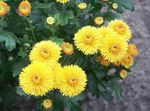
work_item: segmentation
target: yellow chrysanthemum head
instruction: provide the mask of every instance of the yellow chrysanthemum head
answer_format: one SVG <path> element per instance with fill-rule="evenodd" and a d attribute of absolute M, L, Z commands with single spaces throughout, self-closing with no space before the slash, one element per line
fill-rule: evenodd
<path fill-rule="evenodd" d="M 61 51 L 61 49 L 56 43 L 49 40 L 50 41 L 42 41 L 34 45 L 34 46 L 30 53 L 29 57 L 31 61 L 35 61 L 50 62 L 59 60 Z"/>
<path fill-rule="evenodd" d="M 118 9 L 119 6 L 118 3 L 114 3 L 113 2 L 112 7 L 114 10 Z"/>
<path fill-rule="evenodd" d="M 63 43 L 61 46 L 61 48 L 64 53 L 64 54 L 68 55 L 72 55 L 74 53 L 74 49 L 72 44 L 68 43 Z"/>
<path fill-rule="evenodd" d="M 52 101 L 50 99 L 47 99 L 43 100 L 43 104 L 42 102 L 43 107 L 47 110 L 51 108 L 52 106 Z"/>
<path fill-rule="evenodd" d="M 131 37 L 131 31 L 129 27 L 126 23 L 121 20 L 115 20 L 111 21 L 108 25 L 108 27 L 112 28 L 116 33 L 120 35 L 120 37 L 124 38 L 125 40 L 129 41 L 129 40 Z"/>
<path fill-rule="evenodd" d="M 105 22 L 104 21 L 103 17 L 97 17 L 94 19 L 94 23 L 97 25 L 101 25 Z"/>
<path fill-rule="evenodd" d="M 83 10 L 87 8 L 87 4 L 83 2 L 84 3 L 80 3 L 77 5 L 80 10 Z"/>
<path fill-rule="evenodd" d="M 83 91 L 84 91 L 87 83 L 86 83 L 87 81 L 85 72 L 78 66 L 76 65 L 71 65 L 69 66 L 64 66 L 62 72 L 62 73 L 58 78 L 59 84 L 59 88 L 61 92 L 64 96 L 68 96 L 71 97 L 75 96 L 79 94 Z"/>
<path fill-rule="evenodd" d="M 133 58 L 128 52 L 123 59 L 121 61 L 121 65 L 125 67 L 126 68 L 130 68 L 133 64 Z"/>
<path fill-rule="evenodd" d="M 117 32 L 114 32 L 111 28 L 102 26 L 103 27 L 98 28 L 99 31 L 103 38 L 107 36 L 106 35 L 115 33 Z"/>
<path fill-rule="evenodd" d="M 127 42 L 123 39 L 117 36 L 119 35 L 116 34 L 110 34 L 108 35 L 104 38 L 103 38 L 100 48 L 101 53 L 104 58 L 109 61 L 113 63 L 114 62 L 121 61 L 119 60 L 123 59 L 127 52 L 128 46 Z"/>
<path fill-rule="evenodd" d="M 56 0 L 56 2 L 63 4 L 65 4 L 71 0 Z"/>
<path fill-rule="evenodd" d="M 127 71 L 123 69 L 123 70 L 120 71 L 119 74 L 122 79 L 126 78 L 128 74 L 128 72 Z"/>
<path fill-rule="evenodd" d="M 5 15 L 8 11 L 9 9 L 9 7 L 7 3 L 3 1 L 0 1 L 0 17 Z"/>
<path fill-rule="evenodd" d="M 51 16 L 47 17 L 46 21 L 48 25 L 53 25 L 55 21 L 56 20 L 52 17 Z"/>
<path fill-rule="evenodd" d="M 49 91 L 53 89 L 54 82 L 54 78 L 52 72 L 51 68 L 50 70 L 49 67 L 44 63 L 39 62 L 35 62 L 29 65 L 25 68 L 24 68 L 19 76 L 19 84 L 20 86 L 26 94 L 36 96 L 41 96 L 45 95 Z"/>
<path fill-rule="evenodd" d="M 131 56 L 135 57 L 136 56 L 138 55 L 138 50 L 135 44 L 129 44 L 128 49 L 128 53 L 132 55 Z"/>
<path fill-rule="evenodd" d="M 51 62 L 47 63 L 47 67 L 48 65 L 50 70 L 51 68 L 54 79 L 54 89 L 58 89 L 58 82 L 57 77 L 59 77 L 61 73 L 62 69 L 61 65 L 59 64 L 61 63 L 59 63 L 55 61 L 56 62 Z"/>
<path fill-rule="evenodd" d="M 121 62 L 119 61 L 115 62 L 112 63 L 112 65 L 116 66 L 114 67 L 119 67 L 121 64 Z"/>
<path fill-rule="evenodd" d="M 104 56 L 99 56 L 99 58 L 98 59 L 100 64 L 107 67 L 110 65 L 110 62 L 103 57 Z"/>
<path fill-rule="evenodd" d="M 97 28 L 96 28 L 92 26 L 86 26 L 82 28 L 75 34 L 74 40 L 76 47 L 86 55 L 91 55 L 97 53 L 98 48 L 99 50 L 99 44 L 100 46 L 102 36 L 100 34 Z"/>
<path fill-rule="evenodd" d="M 19 3 L 18 11 L 21 16 L 28 16 L 30 14 L 31 10 L 31 5 L 29 1 L 28 0 L 25 0 L 21 1 L 20 5 Z"/>

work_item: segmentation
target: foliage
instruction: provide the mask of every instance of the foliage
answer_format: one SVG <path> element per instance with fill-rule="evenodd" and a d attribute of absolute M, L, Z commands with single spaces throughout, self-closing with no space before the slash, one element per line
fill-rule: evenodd
<path fill-rule="evenodd" d="M 120 17 L 120 13 L 122 13 L 126 10 L 130 10 L 133 11 L 134 9 L 133 3 L 129 0 L 110 0 L 107 2 L 102 2 L 105 0 L 71 0 L 66 4 L 62 4 L 58 3 L 54 0 L 29 0 L 32 6 L 32 10 L 29 16 L 23 17 L 18 14 L 17 8 L 21 0 L 4 0 L 10 7 L 9 12 L 4 16 L 0 17 L 0 106 L 2 111 L 19 111 L 19 105 L 15 101 L 17 95 L 24 96 L 28 101 L 31 99 L 35 99 L 37 104 L 36 111 L 44 110 L 40 103 L 46 98 L 50 98 L 53 102 L 53 106 L 50 110 L 57 111 L 63 111 L 65 107 L 72 111 L 82 111 L 81 105 L 82 101 L 86 98 L 86 93 L 80 95 L 72 98 L 62 96 L 59 92 L 55 91 L 48 93 L 45 97 L 34 98 L 26 95 L 18 86 L 18 75 L 24 66 L 25 67 L 29 63 L 28 56 L 29 52 L 34 44 L 42 40 L 52 40 L 58 44 L 62 44 L 65 40 L 65 42 L 73 43 L 73 38 L 75 33 L 83 26 L 87 25 L 98 26 L 93 22 L 95 17 L 100 16 L 104 17 L 104 22 L 106 23 L 109 21 Z M 75 53 L 71 56 L 63 54 L 60 62 L 64 65 L 72 64 L 76 64 L 83 68 L 87 75 L 88 80 L 88 84 L 85 92 L 89 91 L 94 96 L 98 97 L 102 97 L 107 100 L 111 100 L 115 98 L 121 99 L 122 93 L 122 89 L 118 82 L 120 78 L 118 73 L 123 67 L 115 67 L 111 65 L 108 67 L 102 66 L 97 62 L 95 61 L 98 55 L 86 56 L 81 52 L 75 49 Z M 46 18 L 49 16 L 53 16 L 55 20 L 55 24 L 50 26 L 46 22 Z M 77 4 L 83 1 L 87 3 L 87 8 L 81 11 L 77 6 Z M 115 11 L 112 7 L 112 3 L 118 3 L 119 6 Z M 116 70 L 116 74 L 109 74 L 110 70 Z"/>

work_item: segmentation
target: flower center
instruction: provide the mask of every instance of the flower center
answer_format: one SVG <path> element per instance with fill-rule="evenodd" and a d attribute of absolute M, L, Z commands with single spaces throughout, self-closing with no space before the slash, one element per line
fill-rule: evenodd
<path fill-rule="evenodd" d="M 39 85 L 40 84 L 42 80 L 39 76 L 36 75 L 32 77 L 32 81 L 35 85 Z"/>
<path fill-rule="evenodd" d="M 71 48 L 72 47 L 68 44 L 66 44 L 65 47 L 66 50 L 70 50 Z"/>
<path fill-rule="evenodd" d="M 91 44 L 93 41 L 93 37 L 91 35 L 87 35 L 85 38 L 85 43 L 87 44 Z"/>
<path fill-rule="evenodd" d="M 120 34 L 124 34 L 126 29 L 125 28 L 122 24 L 119 24 L 116 28 L 117 32 Z"/>
<path fill-rule="evenodd" d="M 45 49 L 44 48 L 41 52 L 41 56 L 44 58 L 48 58 L 50 55 L 49 51 L 48 51 Z"/>
<path fill-rule="evenodd" d="M 120 50 L 118 46 L 114 44 L 112 46 L 111 44 L 110 51 L 111 53 L 115 53 L 114 54 L 119 52 Z"/>
<path fill-rule="evenodd" d="M 0 6 L 0 10 L 3 11 L 4 9 L 4 7 Z"/>
<path fill-rule="evenodd" d="M 72 78 L 68 79 L 68 84 L 72 86 L 74 86 L 78 83 L 78 79 L 75 77 L 70 77 Z"/>

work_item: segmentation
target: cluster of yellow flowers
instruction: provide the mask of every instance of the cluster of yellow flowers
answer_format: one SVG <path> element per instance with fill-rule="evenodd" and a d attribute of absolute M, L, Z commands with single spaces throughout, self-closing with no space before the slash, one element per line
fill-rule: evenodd
<path fill-rule="evenodd" d="M 126 68 L 130 68 L 133 64 L 133 57 L 137 56 L 138 55 L 138 51 L 136 45 L 132 43 L 130 44 L 128 43 L 132 35 L 129 27 L 126 23 L 121 20 L 114 20 L 110 22 L 107 27 L 102 27 L 98 28 L 91 26 L 85 26 L 78 31 L 75 35 L 74 40 L 76 47 L 86 55 L 92 55 L 98 52 L 100 53 L 99 61 L 101 65 L 108 66 L 112 63 L 114 66 L 118 66 L 117 67 L 121 65 L 125 67 Z"/>
<path fill-rule="evenodd" d="M 55 89 L 59 89 L 62 94 L 66 96 L 71 96 L 69 97 L 75 96 L 82 92 L 85 88 L 86 86 L 86 81 L 87 81 L 85 72 L 78 66 L 76 65 L 70 65 L 62 67 L 58 61 L 61 56 L 61 49 L 56 43 L 49 40 L 50 41 L 42 41 L 34 45 L 34 46 L 30 53 L 29 58 L 31 62 L 31 64 L 24 68 L 19 76 L 19 84 L 21 88 L 22 88 L 24 92 L 30 95 L 37 96 L 42 96 L 51 91 Z M 71 52 L 70 47 L 72 50 L 71 44 L 67 43 L 65 43 L 62 45 L 63 49 L 62 47 L 63 52 L 69 55 L 74 52 Z"/>

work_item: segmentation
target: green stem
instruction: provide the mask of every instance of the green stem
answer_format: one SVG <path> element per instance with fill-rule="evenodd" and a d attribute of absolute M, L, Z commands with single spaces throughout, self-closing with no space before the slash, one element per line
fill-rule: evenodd
<path fill-rule="evenodd" d="M 0 29 L 1 32 L 4 26 L 4 22 L 5 16 L 4 16 L 2 17 L 1 18 L 1 24 L 2 22 Z"/>
<path fill-rule="evenodd" d="M 27 17 L 27 22 L 29 26 L 30 30 L 31 31 L 34 42 L 36 42 L 36 39 L 34 31 L 32 26 L 28 18 Z"/>

